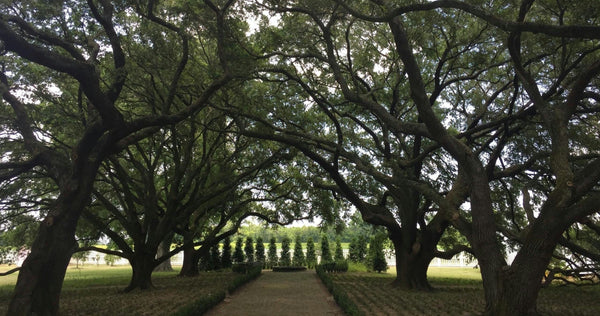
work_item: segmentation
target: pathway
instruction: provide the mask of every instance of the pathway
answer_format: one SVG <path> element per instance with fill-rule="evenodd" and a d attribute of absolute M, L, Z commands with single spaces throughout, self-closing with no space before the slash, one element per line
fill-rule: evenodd
<path fill-rule="evenodd" d="M 210 316 L 225 315 L 319 315 L 344 315 L 344 314 L 313 270 L 298 272 L 280 272 L 264 271 L 258 279 L 238 289 L 229 297 L 206 314 Z"/>

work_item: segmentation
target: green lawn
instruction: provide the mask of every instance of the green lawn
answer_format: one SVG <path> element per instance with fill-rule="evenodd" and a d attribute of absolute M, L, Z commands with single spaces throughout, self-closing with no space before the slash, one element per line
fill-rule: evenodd
<path fill-rule="evenodd" d="M 80 269 L 68 268 L 61 298 L 61 315 L 168 315 L 185 305 L 201 297 L 225 288 L 233 281 L 235 274 L 228 272 L 204 272 L 197 278 L 176 278 L 177 272 L 156 273 L 153 278 L 155 289 L 148 291 L 136 291 L 124 294 L 119 292 L 128 284 L 131 270 L 128 266 L 111 267 L 103 266 L 87 265 Z M 368 273 L 353 265 L 350 272 L 331 274 L 334 283 L 343 289 L 365 315 L 473 315 L 482 313 L 484 303 L 482 285 L 479 270 L 468 268 L 441 268 L 433 267 L 429 269 L 430 282 L 437 290 L 431 293 L 400 290 L 390 285 L 395 275 L 393 268 L 387 273 Z M 539 311 L 545 315 L 598 315 L 600 310 L 600 286 L 590 287 L 554 287 L 543 289 L 538 300 Z M 0 278 L 0 315 L 4 315 L 16 280 L 16 274 Z M 8 270 L 8 266 L 0 266 L 0 271 Z"/>
<path fill-rule="evenodd" d="M 61 295 L 61 315 L 170 315 L 182 307 L 196 300 L 200 297 L 225 289 L 232 283 L 234 278 L 239 275 L 229 271 L 201 273 L 198 278 L 180 278 L 176 276 L 178 272 L 158 273 L 153 274 L 153 281 L 155 288 L 149 291 L 134 291 L 130 293 L 121 293 L 120 291 L 127 286 L 131 273 L 131 268 L 127 266 L 109 267 L 105 266 L 85 265 L 82 269 L 76 269 L 70 266 L 67 272 Z M 16 280 L 16 274 L 6 277 L 0 277 L 0 315 L 4 315 Z M 0 266 L 0 271 L 9 270 L 4 266 Z"/>
<path fill-rule="evenodd" d="M 431 293 L 403 290 L 390 286 L 396 274 L 393 268 L 387 271 L 391 273 L 350 272 L 331 275 L 335 285 L 340 286 L 356 304 L 361 311 L 366 315 L 478 315 L 482 313 L 485 304 L 481 278 L 479 270 L 470 268 L 443 268 L 431 267 L 428 272 L 430 283 L 437 289 Z M 538 309 L 544 315 L 598 315 L 600 311 L 600 286 L 592 287 L 551 287 L 542 290 L 538 301 Z"/>

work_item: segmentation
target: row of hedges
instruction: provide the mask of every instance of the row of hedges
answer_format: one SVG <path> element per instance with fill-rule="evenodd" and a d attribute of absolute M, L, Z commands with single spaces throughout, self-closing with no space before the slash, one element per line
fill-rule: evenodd
<path fill-rule="evenodd" d="M 337 261 L 323 263 L 317 266 L 321 267 L 325 272 L 347 272 L 349 267 L 348 261 L 344 260 L 340 261 Z"/>
<path fill-rule="evenodd" d="M 364 315 L 358 308 L 355 304 L 342 289 L 341 287 L 335 285 L 332 279 L 324 267 L 329 263 L 327 263 L 316 266 L 316 270 L 317 274 L 328 290 L 332 294 L 335 301 L 347 315 L 354 316 Z M 346 271 L 347 269 L 347 262 L 346 264 Z"/>
<path fill-rule="evenodd" d="M 177 316 L 200 315 L 206 312 L 224 300 L 226 296 L 226 291 L 219 291 L 216 293 L 202 297 L 190 304 L 183 307 L 173 314 L 173 316 Z M 258 277 L 262 271 L 262 265 L 257 265 L 253 263 L 247 264 L 239 264 L 245 267 L 237 269 L 237 273 L 242 273 L 234 279 L 232 283 L 228 286 L 227 291 L 231 293 L 241 286 Z"/>

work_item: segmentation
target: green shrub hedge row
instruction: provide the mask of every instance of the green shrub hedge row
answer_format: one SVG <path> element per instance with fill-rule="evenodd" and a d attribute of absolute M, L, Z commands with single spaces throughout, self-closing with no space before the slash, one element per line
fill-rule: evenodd
<path fill-rule="evenodd" d="M 173 316 L 178 316 L 201 315 L 209 310 L 225 299 L 226 295 L 226 291 L 219 291 L 216 293 L 202 297 L 190 304 L 183 307 L 173 314 Z M 261 273 L 262 269 L 262 265 L 247 264 L 250 268 L 245 269 L 243 274 L 235 278 L 232 283 L 228 286 L 227 291 L 231 293 L 242 285 L 258 277 Z"/>
<path fill-rule="evenodd" d="M 334 284 L 332 279 L 324 267 L 328 263 L 316 266 L 316 271 L 319 277 L 324 284 L 332 295 L 334 299 L 341 308 L 347 315 L 354 316 L 360 316 L 364 315 L 358 308 L 355 304 L 342 289 Z M 346 265 L 347 268 L 347 262 Z"/>
<path fill-rule="evenodd" d="M 349 261 L 344 260 L 343 261 L 327 262 L 320 264 L 319 266 L 327 272 L 347 272 L 349 267 L 348 262 Z"/>
<path fill-rule="evenodd" d="M 272 267 L 273 272 L 286 272 L 303 271 L 307 270 L 307 267 L 303 266 L 276 266 Z"/>

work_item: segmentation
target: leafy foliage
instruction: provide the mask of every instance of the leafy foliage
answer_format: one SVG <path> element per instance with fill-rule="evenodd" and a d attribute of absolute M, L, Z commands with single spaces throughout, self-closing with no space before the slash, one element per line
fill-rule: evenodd
<path fill-rule="evenodd" d="M 281 244 L 281 250 L 278 265 L 281 266 L 290 266 L 291 264 L 290 241 L 291 242 L 290 238 L 286 237 L 284 237 Z"/>
<path fill-rule="evenodd" d="M 372 270 L 380 273 L 388 270 L 387 262 L 385 258 L 385 254 L 383 250 L 384 248 L 384 243 L 386 239 L 385 235 L 380 233 L 374 236 L 369 244 L 368 258 L 369 266 Z"/>
<path fill-rule="evenodd" d="M 306 263 L 304 252 L 302 245 L 302 240 L 301 242 L 300 236 L 296 236 L 293 254 L 292 263 L 293 266 L 304 266 Z"/>
<path fill-rule="evenodd" d="M 257 262 L 261 262 L 263 266 L 263 268 L 265 268 L 267 263 L 266 260 L 265 250 L 263 241 L 261 237 L 258 237 L 256 240 L 255 255 L 255 259 Z"/>
<path fill-rule="evenodd" d="M 229 236 L 223 240 L 223 244 L 221 256 L 221 264 L 223 268 L 230 268 L 232 265 L 231 239 Z"/>
<path fill-rule="evenodd" d="M 269 242 L 268 253 L 268 267 L 271 268 L 278 265 L 278 258 L 276 241 L 275 237 L 272 237 Z"/>
<path fill-rule="evenodd" d="M 252 237 L 248 236 L 245 241 L 244 250 L 246 261 L 250 262 L 254 262 L 254 248 L 253 241 Z"/>
<path fill-rule="evenodd" d="M 321 257 L 320 264 L 326 263 L 333 262 L 333 259 L 331 255 L 329 242 L 328 239 L 326 235 L 322 235 L 321 238 Z"/>
<path fill-rule="evenodd" d="M 307 263 L 308 268 L 315 268 L 315 267 L 317 263 L 317 257 L 314 242 L 312 238 L 313 237 L 309 237 L 307 241 L 306 264 Z"/>
<path fill-rule="evenodd" d="M 242 237 L 238 237 L 236 240 L 235 246 L 233 254 L 233 262 L 236 263 L 241 263 L 245 261 L 245 256 L 243 250 L 243 241 Z"/>

